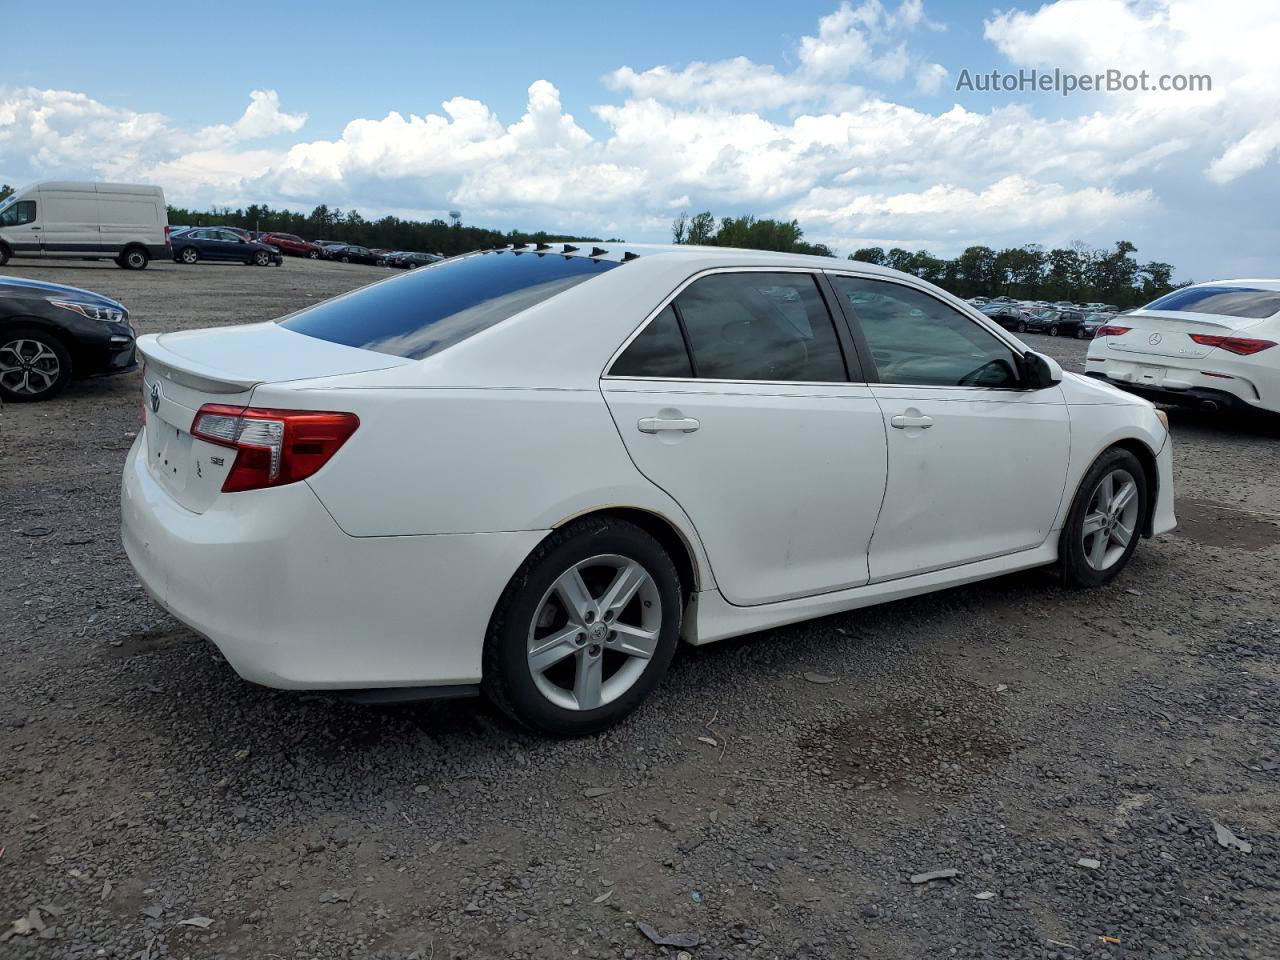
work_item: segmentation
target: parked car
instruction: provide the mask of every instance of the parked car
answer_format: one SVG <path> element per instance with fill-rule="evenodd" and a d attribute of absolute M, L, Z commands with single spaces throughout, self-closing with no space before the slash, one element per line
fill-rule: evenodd
<path fill-rule="evenodd" d="M 440 255 L 422 252 L 411 252 L 398 259 L 396 266 L 406 269 L 411 269 L 436 263 L 442 262 L 445 258 Z"/>
<path fill-rule="evenodd" d="M 12 257 L 99 259 L 110 257 L 122 268 L 141 270 L 155 257 L 169 257 L 167 209 L 162 189 L 156 186 L 74 181 L 43 181 L 17 190 L 0 203 L 0 267 Z"/>
<path fill-rule="evenodd" d="M 97 293 L 73 287 L 13 277 L 0 277 L 0 400 L 7 402 L 47 401 L 61 391 L 71 379 L 124 372 L 136 368 L 134 329 L 129 324 L 129 313 L 120 303 Z"/>
<path fill-rule="evenodd" d="M 1100 328 L 1088 351 L 1087 372 L 1131 392 L 1161 401 L 1199 406 L 1206 409 L 1254 409 L 1280 414 L 1280 279 L 1217 281 L 1181 288 L 1129 313 L 1112 315 L 1108 324 Z"/>
<path fill-rule="evenodd" d="M 1021 332 L 1026 330 L 1025 312 L 1019 305 L 1008 303 L 990 303 L 979 309 L 983 313 L 1004 328 Z"/>
<path fill-rule="evenodd" d="M 1048 308 L 1025 314 L 1025 326 L 1018 329 L 1036 333 L 1043 333 L 1053 336 L 1066 335 L 1075 336 L 1085 317 L 1080 310 Z"/>
<path fill-rule="evenodd" d="M 357 263 L 374 265 L 378 264 L 378 255 L 366 247 L 358 245 L 343 245 L 331 248 L 327 252 L 327 258 L 345 263 Z"/>
<path fill-rule="evenodd" d="M 267 233 L 262 236 L 261 242 L 274 246 L 284 254 L 319 260 L 321 248 L 316 244 L 306 241 L 295 235 L 283 233 Z"/>
<path fill-rule="evenodd" d="M 192 265 L 202 260 L 215 261 L 234 261 L 262 266 L 273 264 L 280 267 L 283 258 L 280 251 L 273 246 L 245 239 L 232 229 L 223 227 L 202 227 L 174 235 L 171 239 L 173 258 L 176 262 Z"/>
<path fill-rule="evenodd" d="M 145 422 L 123 468 L 123 545 L 144 587 L 177 618 L 211 639 L 244 678 L 276 687 L 358 689 L 365 698 L 484 693 L 522 724 L 560 736 L 597 732 L 632 711 L 663 677 L 680 639 L 699 644 L 1038 566 L 1057 565 L 1068 585 L 1106 584 L 1124 568 L 1141 538 L 1173 528 L 1172 448 L 1163 414 L 1145 401 L 1061 369 L 959 300 L 916 277 L 864 263 L 767 252 L 681 246 L 568 248 L 550 255 L 488 250 L 399 275 L 270 322 L 143 337 Z"/>
<path fill-rule="evenodd" d="M 1085 315 L 1084 320 L 1077 328 L 1075 336 L 1080 339 L 1092 339 L 1096 334 L 1098 329 L 1108 324 L 1114 318 L 1114 314 L 1106 312 L 1093 312 Z"/>

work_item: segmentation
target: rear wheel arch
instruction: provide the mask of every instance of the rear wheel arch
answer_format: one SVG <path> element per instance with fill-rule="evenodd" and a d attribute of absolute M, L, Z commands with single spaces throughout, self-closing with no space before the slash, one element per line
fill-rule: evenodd
<path fill-rule="evenodd" d="M 555 529 L 580 520 L 591 518 L 615 518 L 629 522 L 643 530 L 655 539 L 669 555 L 677 570 L 685 602 L 698 591 L 701 580 L 694 551 L 683 532 L 667 518 L 653 511 L 641 508 L 620 506 L 594 508 L 565 518 L 554 525 Z"/>

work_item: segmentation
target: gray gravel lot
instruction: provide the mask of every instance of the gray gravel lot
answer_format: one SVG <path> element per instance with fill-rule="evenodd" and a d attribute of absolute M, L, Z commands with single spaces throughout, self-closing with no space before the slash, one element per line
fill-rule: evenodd
<path fill-rule="evenodd" d="M 261 688 L 241 682 L 211 647 L 156 609 L 142 593 L 118 544 L 117 477 L 138 423 L 136 376 L 75 385 L 54 402 L 0 410 L 0 637 L 0 932 L 0 957 L 549 958 L 675 957 L 680 948 L 697 958 L 1156 958 L 1280 956 L 1280 627 L 1275 598 L 1280 559 L 1280 464 L 1274 423 L 1173 413 L 1181 528 L 1142 546 L 1126 575 L 1098 592 L 1066 592 L 1048 572 L 1033 572 L 683 652 L 656 698 L 620 728 L 596 739 L 552 743 L 514 731 L 480 702 L 389 709 Z M 107 264 L 9 265 L 6 272 L 91 288 L 124 300 L 140 332 L 263 320 L 387 274 L 376 268 L 289 260 L 282 269 L 158 264 L 136 275 Z M 1029 337 L 1073 369 L 1081 367 L 1085 343 Z M 1252 848 L 1217 843 L 1214 820 Z M 955 876 L 912 884 L 911 876 L 945 868 Z M 643 930 L 690 945 L 655 946 Z"/>

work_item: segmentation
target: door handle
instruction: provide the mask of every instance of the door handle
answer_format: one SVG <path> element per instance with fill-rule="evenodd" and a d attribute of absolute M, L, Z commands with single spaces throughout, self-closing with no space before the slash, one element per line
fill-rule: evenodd
<path fill-rule="evenodd" d="M 891 418 L 891 426 L 898 429 L 906 429 L 910 427 L 917 427 L 923 429 L 927 429 L 932 426 L 934 421 L 931 417 L 923 415 L 919 416 L 898 415 Z"/>
<path fill-rule="evenodd" d="M 664 418 L 651 417 L 640 419 L 637 424 L 639 431 L 648 434 L 654 434 L 666 431 L 676 431 L 684 433 L 691 433 L 697 431 L 701 425 L 699 420 L 691 418 Z"/>

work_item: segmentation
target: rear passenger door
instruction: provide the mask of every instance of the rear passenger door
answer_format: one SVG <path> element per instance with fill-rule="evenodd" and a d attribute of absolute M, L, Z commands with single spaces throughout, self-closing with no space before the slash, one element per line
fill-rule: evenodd
<path fill-rule="evenodd" d="M 1061 388 L 1028 389 L 1024 383 L 1021 358 L 1005 340 L 933 293 L 895 280 L 834 274 L 830 277 L 857 338 L 864 341 L 874 369 L 872 391 L 881 403 L 888 440 L 888 487 L 868 558 L 871 582 L 891 580 L 1038 547 L 1049 536 L 1063 494 L 1069 453 L 1069 418 Z"/>
<path fill-rule="evenodd" d="M 621 436 L 638 470 L 679 502 L 699 533 L 721 593 L 733 605 L 755 605 L 855 587 L 868 580 L 867 550 L 885 489 L 886 432 L 877 402 L 862 378 L 847 330 L 833 323 L 826 282 L 808 271 L 736 270 L 710 273 L 691 280 L 631 338 L 605 373 L 601 387 Z"/>

